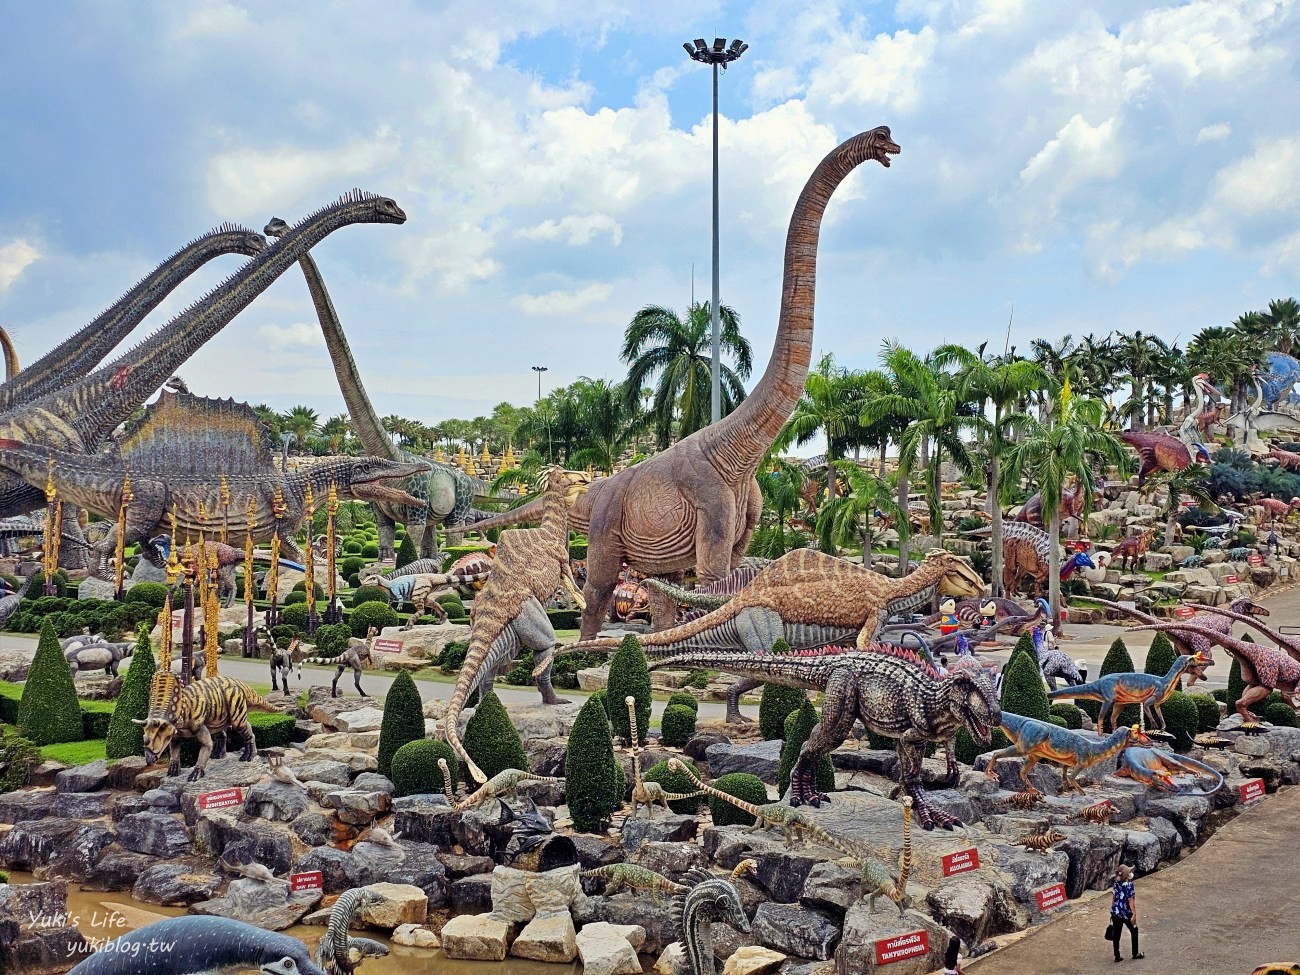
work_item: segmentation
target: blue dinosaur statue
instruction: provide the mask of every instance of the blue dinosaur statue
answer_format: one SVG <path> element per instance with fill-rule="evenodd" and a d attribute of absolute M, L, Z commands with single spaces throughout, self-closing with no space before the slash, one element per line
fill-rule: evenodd
<path fill-rule="evenodd" d="M 1263 395 L 1265 409 L 1274 410 L 1282 400 L 1288 400 L 1297 382 L 1300 382 L 1300 360 L 1287 354 L 1276 352 L 1266 352 L 1267 371 L 1260 371 L 1256 373 Z"/>

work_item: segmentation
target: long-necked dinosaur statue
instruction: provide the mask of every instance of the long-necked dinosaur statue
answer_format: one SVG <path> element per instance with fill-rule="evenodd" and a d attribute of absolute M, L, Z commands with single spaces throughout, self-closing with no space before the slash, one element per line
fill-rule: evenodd
<path fill-rule="evenodd" d="M 342 226 L 363 223 L 402 224 L 406 216 L 393 200 L 355 190 L 297 224 L 281 241 L 257 254 L 224 281 L 130 351 L 83 378 L 0 415 L 0 438 L 72 452 L 91 453 L 185 362 L 311 247 Z M 30 511 L 45 504 L 43 492 L 11 471 L 0 479 L 0 517 Z M 4 453 L 0 450 L 0 466 L 4 466 Z"/>
<path fill-rule="evenodd" d="M 1231 633 L 1231 622 L 1240 622 L 1258 630 L 1265 636 L 1275 641 L 1280 649 L 1296 660 L 1300 662 L 1300 637 L 1286 634 L 1262 622 L 1260 617 L 1270 615 L 1265 608 L 1244 598 L 1235 601 L 1226 608 L 1197 603 L 1190 604 L 1192 608 L 1224 619 L 1227 624 L 1223 631 Z M 1209 627 L 1213 617 L 1205 616 L 1198 616 L 1193 618 L 1196 625 Z M 1246 603 L 1249 608 L 1244 610 L 1238 607 L 1242 603 Z"/>
<path fill-rule="evenodd" d="M 6 383 L 13 380 L 20 371 L 20 367 L 16 349 L 12 340 L 5 328 L 0 327 L 0 346 L 3 350 L 5 365 L 5 377 Z M 0 386 L 1 391 L 4 386 Z"/>
<path fill-rule="evenodd" d="M 399 486 L 418 499 L 415 503 L 390 501 L 372 502 L 379 536 L 379 555 L 382 561 L 394 555 L 395 524 L 403 524 L 422 558 L 433 558 L 437 553 L 437 527 L 443 524 L 454 525 L 464 520 L 481 488 L 479 483 L 455 466 L 440 464 L 398 448 L 384 429 L 365 389 L 338 316 L 317 265 L 309 253 L 303 252 L 299 260 L 354 431 L 368 454 L 394 461 L 417 463 L 421 468 Z M 277 238 L 288 232 L 288 225 L 279 218 L 272 218 L 265 227 L 266 235 Z"/>
<path fill-rule="evenodd" d="M 586 603 L 580 632 L 584 640 L 595 636 L 605 618 L 623 563 L 646 576 L 670 576 L 694 566 L 701 584 L 726 577 L 744 556 L 763 505 L 755 472 L 803 392 L 811 357 L 817 246 L 823 212 L 834 190 L 855 167 L 870 159 L 889 167 L 889 157 L 901 151 L 884 126 L 851 137 L 826 156 L 815 169 L 796 203 L 787 234 L 781 307 L 773 352 L 763 376 L 748 398 L 726 418 L 685 438 L 667 450 L 595 484 L 571 515 L 572 525 L 591 539 L 587 560 Z M 538 517 L 538 507 L 527 505 L 500 517 L 477 523 L 481 530 Z M 659 616 L 658 627 L 672 622 Z"/>
<path fill-rule="evenodd" d="M 1182 620 L 1162 620 L 1142 611 L 1124 606 L 1120 603 L 1093 597 L 1095 601 L 1149 625 L 1150 629 L 1165 633 L 1180 655 L 1200 653 L 1205 661 L 1204 665 L 1191 667 L 1186 675 L 1189 688 L 1204 677 L 1204 669 L 1214 663 L 1212 649 L 1218 641 L 1205 636 L 1188 628 L 1193 626 L 1221 633 L 1231 634 L 1233 614 L 1238 614 L 1243 621 L 1259 626 L 1258 618 L 1269 616 L 1269 610 L 1247 597 L 1241 597 L 1229 604 L 1226 611 L 1197 604 L 1196 608 L 1216 614 L 1211 616 L 1202 615 Z"/>
<path fill-rule="evenodd" d="M 250 230 L 233 224 L 223 224 L 185 245 L 161 263 L 100 315 L 19 373 L 12 362 L 13 373 L 0 388 L 0 411 L 11 409 L 82 378 L 135 329 L 138 324 L 183 282 L 208 262 L 219 256 L 234 254 L 252 257 L 266 249 L 266 238 Z M 7 373 L 10 369 L 9 356 L 6 351 Z"/>

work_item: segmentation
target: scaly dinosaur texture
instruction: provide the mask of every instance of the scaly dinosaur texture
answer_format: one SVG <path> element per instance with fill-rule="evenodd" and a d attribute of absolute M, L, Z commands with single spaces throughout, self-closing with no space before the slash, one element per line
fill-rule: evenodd
<path fill-rule="evenodd" d="M 1204 664 L 1205 660 L 1197 654 L 1178 657 L 1164 676 L 1142 673 L 1116 673 L 1105 675 L 1094 681 L 1048 692 L 1049 700 L 1067 698 L 1098 701 L 1101 705 L 1098 727 L 1104 733 L 1108 717 L 1112 730 L 1116 727 L 1119 715 L 1126 705 L 1137 704 L 1142 707 L 1149 723 L 1162 731 L 1166 726 L 1160 706 L 1177 690 L 1179 679 L 1192 667 Z"/>
<path fill-rule="evenodd" d="M 1199 615 L 1187 620 L 1161 620 L 1151 615 L 1116 602 L 1090 597 L 1100 604 L 1148 624 L 1151 629 L 1165 633 L 1180 655 L 1200 653 L 1205 662 L 1189 669 L 1187 677 L 1189 687 L 1203 677 L 1205 668 L 1214 664 L 1212 648 L 1218 644 L 1218 640 L 1192 631 L 1187 627 L 1194 626 L 1220 634 L 1230 634 L 1233 618 L 1262 627 L 1257 618 L 1269 616 L 1268 610 L 1247 597 L 1239 597 L 1225 609 L 1199 605 L 1195 608 L 1215 615 Z"/>
<path fill-rule="evenodd" d="M 604 896 L 611 896 L 623 890 L 648 893 L 657 905 L 663 896 L 674 897 L 687 892 L 689 888 L 647 868 L 629 863 L 617 863 L 597 868 L 583 871 L 580 876 L 584 878 L 597 878 L 605 881 Z"/>
<path fill-rule="evenodd" d="M 1255 503 L 1264 509 L 1270 519 L 1284 521 L 1288 520 L 1295 511 L 1300 508 L 1300 499 L 1294 498 L 1289 502 L 1273 498 L 1261 498 Z"/>
<path fill-rule="evenodd" d="M 1050 546 L 1058 543 L 1051 539 L 1045 531 L 1026 522 L 1004 522 L 1003 531 L 1004 564 L 1003 569 L 1003 589 L 1009 593 L 1020 591 L 1020 582 L 1027 577 L 1033 580 L 1034 589 L 1031 595 L 1040 595 L 1046 587 L 1050 568 Z M 1067 580 L 1078 568 L 1096 568 L 1087 553 L 1077 552 L 1060 561 L 1060 580 Z"/>
<path fill-rule="evenodd" d="M 691 975 L 718 975 L 719 970 L 712 939 L 711 924 L 719 920 L 745 935 L 752 930 L 738 890 L 730 880 L 710 877 L 702 880 L 690 889 L 681 900 L 681 910 L 676 922 L 677 932 L 683 946 Z"/>
<path fill-rule="evenodd" d="M 1271 447 L 1264 459 L 1275 461 L 1277 465 L 1288 470 L 1295 471 L 1300 471 L 1300 453 L 1284 450 L 1277 447 Z"/>
<path fill-rule="evenodd" d="M 1075 686 L 1083 683 L 1083 678 L 1072 660 L 1068 655 L 1056 648 L 1054 642 L 1049 644 L 1042 626 L 1033 629 L 1033 639 L 1040 670 L 1051 691 L 1057 688 L 1057 679 L 1063 679 L 1068 686 Z"/>
<path fill-rule="evenodd" d="M 359 695 L 364 698 L 365 694 L 360 681 L 362 670 L 372 662 L 372 640 L 368 638 L 364 643 L 351 645 L 340 655 L 329 657 L 312 657 L 304 659 L 303 663 L 321 663 L 337 665 L 331 688 L 331 697 L 339 697 L 338 684 L 340 679 L 349 667 L 353 670 L 355 685 Z"/>
<path fill-rule="evenodd" d="M 628 819 L 636 818 L 639 808 L 644 804 L 649 819 L 653 819 L 655 802 L 662 805 L 666 813 L 671 813 L 670 802 L 699 797 L 705 793 L 699 790 L 688 794 L 668 793 L 660 783 L 644 780 L 640 762 L 640 747 L 636 711 L 636 698 L 630 695 L 625 698 L 630 723 L 633 784 L 631 796 L 632 806 Z"/>
<path fill-rule="evenodd" d="M 1129 747 L 1124 750 L 1120 756 L 1115 775 L 1131 778 L 1153 788 L 1180 794 L 1211 795 L 1224 785 L 1224 777 L 1220 771 L 1200 761 L 1168 752 L 1144 747 Z M 1176 781 L 1175 776 L 1194 775 L 1198 781 L 1208 779 L 1214 782 L 1213 787 L 1208 789 L 1182 785 Z"/>
<path fill-rule="evenodd" d="M 1058 511 L 1062 523 L 1071 518 L 1081 519 L 1085 500 L 1085 492 L 1081 484 L 1063 488 L 1062 496 Z M 1041 529 L 1045 529 L 1042 506 L 1043 502 L 1041 491 L 1033 495 L 1025 504 L 1014 520 L 1027 523 Z"/>
<path fill-rule="evenodd" d="M 1119 564 L 1121 571 L 1128 571 L 1136 568 L 1140 558 L 1149 548 L 1156 535 L 1156 528 L 1148 528 L 1138 533 L 1126 536 L 1111 551 L 1112 562 Z"/>
<path fill-rule="evenodd" d="M 489 578 L 490 572 L 472 574 L 434 573 L 403 575 L 391 579 L 379 574 L 369 574 L 361 580 L 362 584 L 374 586 L 384 589 L 395 604 L 410 603 L 414 605 L 415 611 L 404 626 L 404 630 L 413 629 L 417 621 L 426 610 L 431 610 L 438 618 L 438 623 L 447 623 L 448 615 L 436 597 L 457 593 L 458 587 Z"/>
<path fill-rule="evenodd" d="M 266 238 L 250 230 L 233 224 L 224 224 L 188 243 L 161 263 L 104 312 L 24 370 L 17 372 L 15 357 L 11 374 L 0 388 L 0 411 L 7 411 L 84 377 L 177 287 L 207 263 L 220 256 L 233 254 L 254 257 L 266 249 Z M 10 355 L 6 351 L 7 373 Z"/>
<path fill-rule="evenodd" d="M 665 580 L 651 578 L 644 580 L 647 587 L 672 599 L 689 609 L 712 610 L 721 607 L 753 581 L 774 560 L 747 557 L 725 578 L 689 590 Z"/>
<path fill-rule="evenodd" d="M 821 720 L 812 730 L 792 770 L 789 802 L 818 805 L 828 798 L 816 790 L 816 765 L 819 759 L 844 743 L 857 720 L 875 733 L 898 739 L 899 777 L 903 791 L 914 799 L 918 818 L 924 828 L 960 826 L 960 821 L 930 802 L 921 783 L 921 763 L 927 742 L 948 742 L 963 726 L 977 742 L 988 743 L 1001 715 L 990 677 L 962 669 L 937 680 L 915 665 L 886 653 L 859 653 L 813 658 L 694 652 L 652 663 L 652 668 L 715 669 L 782 685 L 824 692 Z"/>
<path fill-rule="evenodd" d="M 591 538 L 581 635 L 588 640 L 599 632 L 624 563 L 645 576 L 668 576 L 693 567 L 703 585 L 727 576 L 746 553 L 763 504 L 755 473 L 803 393 L 811 358 L 817 247 L 822 216 L 834 190 L 857 166 L 870 159 L 888 167 L 889 157 L 901 151 L 885 126 L 851 137 L 826 156 L 814 170 L 795 205 L 786 241 L 782 298 L 774 350 L 762 378 L 741 405 L 721 421 L 700 430 L 650 458 L 597 483 L 581 515 L 575 512 L 574 524 Z M 589 524 L 580 524 L 589 510 Z"/>
<path fill-rule="evenodd" d="M 390 952 L 386 945 L 368 938 L 353 938 L 349 936 L 349 928 L 362 922 L 362 909 L 373 900 L 379 900 L 379 896 L 365 888 L 353 888 L 342 893 L 332 906 L 325 934 L 317 945 L 315 960 L 328 975 L 349 975 L 356 970 L 365 957 L 384 957 Z"/>
<path fill-rule="evenodd" d="M 278 711 L 245 683 L 221 675 L 193 681 L 182 689 L 179 680 L 166 669 L 154 673 L 150 687 L 148 712 L 146 719 L 132 719 L 135 724 L 142 726 L 145 759 L 150 765 L 154 764 L 165 750 L 170 750 L 169 776 L 180 773 L 180 739 L 195 738 L 200 742 L 198 761 L 188 778 L 191 782 L 203 777 L 213 746 L 213 734 L 236 731 L 245 742 L 240 761 L 251 761 L 256 755 L 256 742 L 247 716 L 250 709 L 272 712 Z"/>
<path fill-rule="evenodd" d="M 546 511 L 538 528 L 505 531 L 498 542 L 493 571 L 474 601 L 468 649 L 444 718 L 446 737 L 476 782 L 485 782 L 485 774 L 464 751 L 457 726 L 461 710 L 473 687 L 489 684 L 496 674 L 508 668 L 524 647 L 534 651 L 536 682 L 546 704 L 560 703 L 551 685 L 550 670 L 557 639 L 543 604 L 562 584 L 578 597 L 569 567 L 567 509 L 589 482 L 588 476 L 554 467 L 546 471 Z"/>
<path fill-rule="evenodd" d="M 1001 727 L 1012 743 L 1009 747 L 989 753 L 985 774 L 989 778 L 996 778 L 995 763 L 1006 758 L 1023 757 L 1025 761 L 1019 774 L 1027 790 L 1035 790 L 1027 777 L 1036 764 L 1045 761 L 1062 766 L 1063 787 L 1082 793 L 1084 788 L 1076 781 L 1078 773 L 1116 754 L 1133 743 L 1150 744 L 1150 739 L 1138 729 L 1131 727 L 1120 727 L 1104 738 L 1094 738 L 1049 723 L 1003 711 L 1001 715 Z"/>
<path fill-rule="evenodd" d="M 1202 458 L 1207 464 L 1211 460 L 1209 452 L 1203 444 L 1197 443 L 1190 448 L 1177 438 L 1168 434 L 1151 431 L 1130 431 L 1120 433 L 1120 439 L 1139 455 L 1140 461 L 1138 476 L 1138 489 L 1143 486 L 1147 477 L 1155 471 L 1177 472 L 1186 469 L 1194 459 Z"/>
<path fill-rule="evenodd" d="M 85 377 L 0 414 L 0 438 L 73 453 L 91 453 L 197 351 L 258 296 L 304 253 L 332 232 L 350 224 L 367 223 L 402 224 L 406 216 L 391 199 L 355 191 L 298 223 L 283 239 L 250 259 L 236 272 L 133 349 Z M 0 478 L 0 516 L 25 513 L 44 505 L 43 491 L 23 480 L 15 471 Z M 0 450 L 0 467 L 6 455 Z"/>
<path fill-rule="evenodd" d="M 474 809 L 504 797 L 515 798 L 518 787 L 522 784 L 529 781 L 560 783 L 565 781 L 563 777 L 549 777 L 518 769 L 505 769 L 483 782 L 477 790 L 454 805 L 457 810 Z M 448 774 L 444 771 L 444 782 Z"/>
<path fill-rule="evenodd" d="M 393 498 L 371 502 L 376 514 L 381 559 L 392 559 L 396 523 L 403 523 L 422 558 L 434 558 L 437 553 L 437 526 L 462 523 L 483 488 L 481 483 L 453 465 L 440 464 L 398 448 L 384 429 L 365 389 L 338 316 L 314 258 L 304 250 L 298 261 L 304 276 L 345 402 L 352 427 L 367 453 L 393 461 L 415 463 L 419 468 L 399 485 L 417 500 L 403 501 Z M 279 238 L 289 233 L 289 226 L 280 218 L 273 218 L 264 229 L 268 236 Z"/>

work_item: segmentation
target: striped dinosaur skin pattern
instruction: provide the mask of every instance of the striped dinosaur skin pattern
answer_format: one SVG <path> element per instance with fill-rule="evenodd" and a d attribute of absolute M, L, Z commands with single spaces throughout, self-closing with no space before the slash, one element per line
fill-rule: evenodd
<path fill-rule="evenodd" d="M 1005 758 L 1025 757 L 1020 773 L 1027 790 L 1034 790 L 1027 775 L 1038 762 L 1047 761 L 1062 766 L 1063 787 L 1073 791 L 1085 792 L 1077 780 L 1078 773 L 1109 758 L 1132 744 L 1149 745 L 1152 741 L 1136 727 L 1120 727 L 1104 738 L 1097 739 L 1054 725 L 1004 711 L 1001 715 L 1001 727 L 1012 742 L 1011 746 L 989 753 L 985 776 L 991 779 L 996 777 L 995 763 Z"/>
<path fill-rule="evenodd" d="M 437 761 L 438 766 L 442 774 L 442 785 L 444 794 L 450 806 L 455 807 L 457 803 L 452 787 L 452 775 L 448 764 L 445 758 L 439 757 Z"/>
<path fill-rule="evenodd" d="M 801 658 L 692 652 L 652 663 L 652 669 L 663 667 L 713 669 L 797 688 L 824 691 L 822 717 L 802 747 L 791 776 L 790 803 L 819 805 L 829 798 L 816 789 L 816 762 L 845 741 L 858 720 L 878 734 L 898 739 L 899 777 L 903 791 L 913 798 L 922 828 L 960 826 L 960 820 L 929 802 L 921 782 L 921 764 L 926 742 L 948 742 L 962 726 L 980 743 L 987 744 L 1002 716 L 991 680 L 987 675 L 962 669 L 937 680 L 912 664 L 886 653 L 857 653 L 818 658 Z"/>
<path fill-rule="evenodd" d="M 1192 758 L 1150 748 L 1131 747 L 1124 750 L 1119 759 L 1116 775 L 1131 778 L 1153 788 L 1178 794 L 1209 796 L 1224 786 L 1224 775 L 1213 767 Z M 1208 778 L 1214 785 L 1207 789 L 1180 785 L 1174 778 L 1181 775 L 1194 775 L 1199 782 Z"/>
<path fill-rule="evenodd" d="M 351 926 L 360 921 L 362 909 L 371 899 L 371 892 L 363 888 L 353 888 L 342 893 L 332 906 L 326 933 L 317 945 L 314 961 L 329 975 L 351 975 L 365 957 L 382 957 L 390 953 L 386 945 L 368 938 L 351 938 L 348 933 Z"/>
<path fill-rule="evenodd" d="M 1013 842 L 1035 852 L 1045 855 L 1050 852 L 1056 844 L 1068 838 L 1049 826 L 1045 830 L 1030 834 Z"/>
<path fill-rule="evenodd" d="M 453 805 L 458 810 L 474 809 L 504 797 L 515 799 L 518 786 L 529 781 L 561 783 L 565 781 L 563 777 L 549 777 L 518 769 L 505 769 L 484 782 L 476 791 Z M 444 768 L 444 783 L 449 782 L 449 774 L 445 767 L 445 759 L 440 761 L 440 768 Z"/>
<path fill-rule="evenodd" d="M 902 799 L 903 807 L 903 842 L 898 861 L 898 877 L 896 883 L 887 876 L 878 884 L 868 897 L 868 912 L 873 911 L 877 898 L 883 896 L 892 901 L 898 907 L 900 918 L 907 908 L 911 907 L 911 898 L 906 894 L 908 878 L 912 868 L 911 828 L 913 800 L 906 796 Z"/>
<path fill-rule="evenodd" d="M 672 881 L 660 874 L 638 865 L 627 863 L 617 863 L 602 867 L 584 871 L 579 875 L 584 878 L 597 878 L 605 881 L 604 896 L 611 896 L 623 890 L 628 890 L 649 893 L 656 904 L 662 903 L 661 898 L 665 896 L 672 897 L 685 893 L 690 889 L 686 886 Z"/>
<path fill-rule="evenodd" d="M 1087 806 L 1075 813 L 1071 818 L 1098 825 L 1104 825 L 1109 823 L 1114 813 L 1113 804 L 1107 799 Z M 1121 756 L 1121 764 L 1124 757 Z"/>
<path fill-rule="evenodd" d="M 1198 653 L 1190 656 L 1178 656 L 1165 676 L 1133 673 L 1118 673 L 1106 675 L 1090 682 L 1048 692 L 1049 700 L 1067 698 L 1098 701 L 1101 705 L 1098 729 L 1104 733 L 1108 714 L 1111 727 L 1115 728 L 1122 709 L 1129 704 L 1139 704 L 1147 716 L 1148 723 L 1161 730 L 1165 729 L 1165 721 L 1160 707 L 1177 689 L 1179 680 L 1191 667 L 1203 665 L 1207 662 Z"/>
<path fill-rule="evenodd" d="M 0 438 L 71 452 L 92 452 L 186 361 L 295 262 L 297 258 L 334 231 L 350 224 L 367 223 L 403 224 L 406 216 L 393 200 L 355 190 L 297 224 L 281 241 L 256 255 L 224 281 L 136 347 L 87 376 L 0 415 Z M 44 493 L 12 473 L 0 480 L 0 516 L 23 513 L 42 506 Z"/>
<path fill-rule="evenodd" d="M 734 884 L 723 878 L 710 878 L 701 881 L 691 888 L 682 899 L 676 926 L 692 975 L 718 975 L 719 970 L 712 939 L 711 926 L 714 921 L 722 921 L 743 934 L 751 931 L 750 922 L 744 911 L 740 894 Z"/>
<path fill-rule="evenodd" d="M 699 797 L 704 794 L 701 790 L 687 794 L 666 793 L 661 783 L 644 781 L 640 764 L 640 747 L 634 696 L 629 695 L 624 699 L 628 711 L 630 732 L 632 737 L 631 752 L 634 781 L 631 797 L 632 806 L 628 819 L 636 818 L 639 807 L 645 805 L 648 818 L 653 819 L 655 802 L 661 803 L 666 813 L 672 814 L 669 802 Z"/>
<path fill-rule="evenodd" d="M 713 610 L 722 606 L 754 580 L 773 560 L 747 557 L 726 577 L 690 590 L 665 580 L 651 578 L 645 580 L 646 586 L 676 601 L 689 609 Z"/>
<path fill-rule="evenodd" d="M 538 528 L 505 531 L 498 542 L 494 570 L 474 602 L 467 654 L 444 717 L 445 736 L 475 781 L 482 784 L 487 777 L 462 748 L 457 725 L 464 704 L 474 686 L 485 685 L 510 665 L 525 646 L 534 651 L 536 664 L 534 673 L 544 704 L 561 703 L 551 685 L 550 674 L 553 652 L 558 642 L 543 604 L 562 584 L 581 602 L 571 574 L 568 555 L 568 508 L 590 482 L 588 475 L 552 467 L 546 473 L 545 512 Z"/>
<path fill-rule="evenodd" d="M 332 682 L 331 697 L 339 697 L 338 681 L 349 667 L 353 670 L 354 684 L 360 697 L 366 696 L 360 681 L 362 670 L 373 662 L 372 651 L 372 641 L 369 637 L 364 644 L 351 645 L 341 655 L 330 657 L 312 657 L 304 659 L 303 663 L 336 664 L 336 671 Z"/>
<path fill-rule="evenodd" d="M 1046 681 L 1050 690 L 1057 690 L 1057 678 L 1063 679 L 1068 686 L 1077 686 L 1083 684 L 1083 678 L 1071 658 L 1066 654 L 1048 643 L 1043 627 L 1035 627 L 1033 631 L 1034 646 L 1041 673 Z"/>
<path fill-rule="evenodd" d="M 251 761 L 257 754 L 253 732 L 248 720 L 249 709 L 275 713 L 277 709 L 259 696 L 249 685 L 225 676 L 215 676 L 194 681 L 182 690 L 179 680 L 171 672 L 159 671 L 154 674 L 150 687 L 148 715 L 146 719 L 132 719 L 143 728 L 144 756 L 150 765 L 157 762 L 163 751 L 170 750 L 169 776 L 180 773 L 180 739 L 194 737 L 201 743 L 198 760 L 187 780 L 194 781 L 203 777 L 213 748 L 213 734 L 236 731 L 245 742 L 240 761 Z"/>
<path fill-rule="evenodd" d="M 993 808 L 1000 810 L 1014 809 L 1023 811 L 1032 809 L 1046 801 L 1043 793 L 1031 787 L 1025 790 L 994 800 L 992 804 Z"/>
<path fill-rule="evenodd" d="M 493 550 L 486 552 L 471 552 L 456 559 L 449 567 L 446 574 L 453 577 L 464 577 L 467 581 L 467 585 L 457 585 L 458 589 L 465 595 L 469 596 L 482 588 L 483 583 L 489 576 L 493 568 Z M 382 577 L 387 580 L 397 579 L 404 576 L 426 574 L 440 574 L 443 559 L 440 557 L 419 559 L 406 565 L 385 572 Z"/>
<path fill-rule="evenodd" d="M 298 258 L 353 427 L 366 453 L 393 461 L 414 463 L 419 469 L 400 484 L 408 499 L 393 497 L 371 501 L 378 524 L 380 557 L 385 560 L 392 558 L 396 522 L 404 524 L 421 558 L 433 559 L 437 554 L 437 525 L 457 525 L 468 516 L 475 498 L 483 489 L 482 484 L 453 465 L 440 464 L 398 448 L 388 436 L 367 394 L 336 311 L 314 258 L 305 250 Z M 274 216 L 264 229 L 268 236 L 285 239 L 292 233 L 286 222 Z"/>
<path fill-rule="evenodd" d="M 395 605 L 409 602 L 414 605 L 416 611 L 402 628 L 410 631 L 426 610 L 432 610 L 438 618 L 439 624 L 448 622 L 448 615 L 437 600 L 437 596 L 455 594 L 457 586 L 487 579 L 491 573 L 463 575 L 447 573 L 404 575 L 390 579 L 373 573 L 361 580 L 363 585 L 371 585 L 386 589 Z"/>
<path fill-rule="evenodd" d="M 1050 565 L 1050 547 L 1053 543 L 1046 532 L 1026 522 L 1013 521 L 1003 523 L 1003 544 L 1004 548 L 1003 587 L 1007 593 L 1021 592 L 1020 583 L 1026 576 L 1034 582 L 1032 595 L 1039 596 L 1046 590 Z M 1079 568 L 1096 568 L 1087 553 L 1077 552 L 1060 561 L 1060 580 L 1065 581 Z"/>
<path fill-rule="evenodd" d="M 84 376 L 116 346 L 177 287 L 208 262 L 222 255 L 236 254 L 252 258 L 266 249 L 267 241 L 259 234 L 234 224 L 225 223 L 191 241 L 162 262 L 111 306 L 89 323 L 24 370 L 18 373 L 16 357 L 10 362 L 12 345 L 6 348 L 7 381 L 0 388 L 0 412 L 28 402 Z"/>

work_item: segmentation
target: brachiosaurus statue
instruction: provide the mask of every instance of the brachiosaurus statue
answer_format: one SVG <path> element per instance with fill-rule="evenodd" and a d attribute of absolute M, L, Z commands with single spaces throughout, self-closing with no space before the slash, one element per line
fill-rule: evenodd
<path fill-rule="evenodd" d="M 702 585 L 727 576 L 745 555 L 763 504 L 755 472 L 803 392 L 811 357 L 817 248 L 822 216 L 832 193 L 850 172 L 868 159 L 889 167 L 889 157 L 901 151 L 883 125 L 848 139 L 824 158 L 811 175 L 795 206 L 787 234 L 781 307 L 773 353 L 761 381 L 739 407 L 726 418 L 687 437 L 665 451 L 594 484 L 570 514 L 570 526 L 590 536 L 581 633 L 583 640 L 594 638 L 605 618 L 623 563 L 647 576 L 670 576 L 693 566 Z M 481 530 L 536 518 L 541 508 L 531 504 L 474 525 Z"/>
<path fill-rule="evenodd" d="M 5 377 L 6 383 L 13 380 L 20 370 L 19 363 L 15 347 L 8 333 L 4 328 L 0 326 L 0 345 L 3 349 L 5 364 Z"/>

